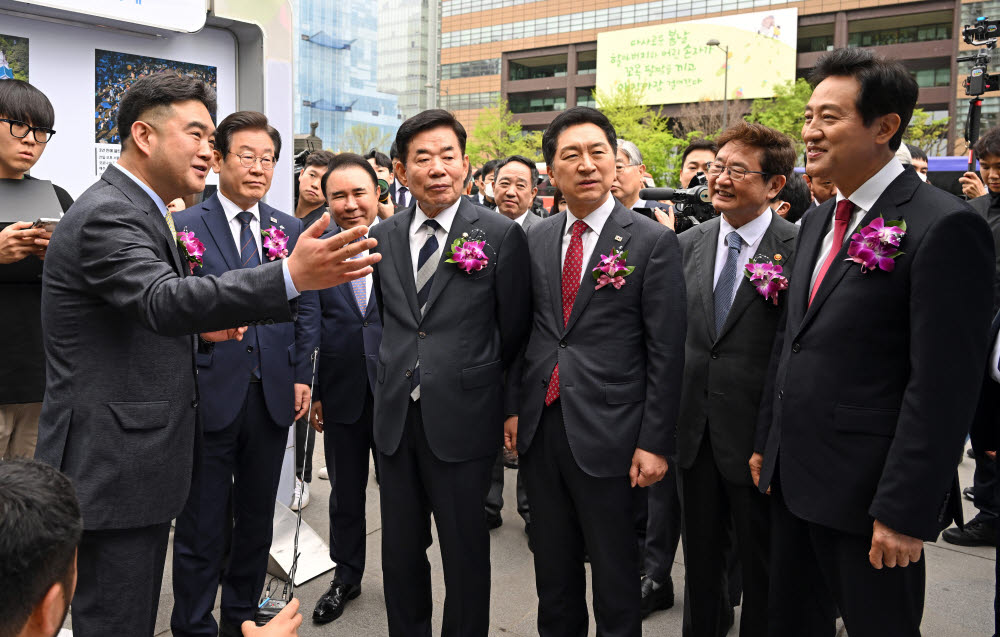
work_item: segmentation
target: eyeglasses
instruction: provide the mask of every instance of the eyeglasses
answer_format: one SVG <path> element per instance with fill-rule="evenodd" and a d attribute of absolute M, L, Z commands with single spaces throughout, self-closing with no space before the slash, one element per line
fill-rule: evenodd
<path fill-rule="evenodd" d="M 266 172 L 269 172 L 273 170 L 275 163 L 275 159 L 269 156 L 258 157 L 250 153 L 237 154 L 232 152 L 228 153 L 238 157 L 241 165 L 245 168 L 251 168 L 259 161 L 261 169 Z"/>
<path fill-rule="evenodd" d="M 618 164 L 616 163 L 615 167 L 616 173 L 620 173 L 624 172 L 625 168 L 630 167 L 639 166 L 640 164 L 633 163 L 625 164 Z"/>
<path fill-rule="evenodd" d="M 748 170 L 735 166 L 728 167 L 718 162 L 709 162 L 707 173 L 711 176 L 718 177 L 724 172 L 728 172 L 729 177 L 734 181 L 741 181 L 745 179 L 748 174 L 759 174 L 766 178 L 770 174 L 765 172 Z"/>
<path fill-rule="evenodd" d="M 54 135 L 56 131 L 49 128 L 32 126 L 24 122 L 10 119 L 0 118 L 0 122 L 5 122 L 9 124 L 10 128 L 10 132 L 13 137 L 21 139 L 26 137 L 30 131 L 33 133 L 33 137 L 36 142 L 42 144 L 46 143 Z"/>

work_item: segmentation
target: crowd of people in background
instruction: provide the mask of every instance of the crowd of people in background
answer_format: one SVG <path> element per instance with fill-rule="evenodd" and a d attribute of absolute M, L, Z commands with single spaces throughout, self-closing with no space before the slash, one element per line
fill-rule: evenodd
<path fill-rule="evenodd" d="M 600 635 L 640 636 L 643 618 L 674 606 L 676 586 L 684 588 L 684 635 L 718 637 L 739 621 L 742 636 L 833 635 L 838 616 L 852 635 L 919 636 L 925 591 L 924 541 L 996 546 L 1000 515 L 995 486 L 1000 398 L 1000 312 L 1000 128 L 987 131 L 974 147 L 982 169 L 961 179 L 969 204 L 927 183 L 927 154 L 902 142 L 918 90 L 906 68 L 861 49 L 843 49 L 818 59 L 803 123 L 804 159 L 784 133 L 744 120 L 683 149 L 676 189 L 704 186 L 714 214 L 703 221 L 671 201 L 641 198 L 653 184 L 636 141 L 621 139 L 601 111 L 577 106 L 558 115 L 542 136 L 542 164 L 519 154 L 470 165 L 464 126 L 446 110 L 427 110 L 404 121 L 390 148 L 357 154 L 313 151 L 297 170 L 295 206 L 264 203 L 282 153 L 282 138 L 261 112 L 237 111 L 214 123 L 215 95 L 204 67 L 173 68 L 163 60 L 98 57 L 98 138 L 122 142 L 122 157 L 76 201 L 54 185 L 65 215 L 53 232 L 24 220 L 0 229 L 0 323 L 18 334 L 0 371 L 0 588 L 14 592 L 0 635 L 56 635 L 70 610 L 74 635 L 153 634 L 170 531 L 174 522 L 172 631 L 176 635 L 292 635 L 302 621 L 296 599 L 265 627 L 253 625 L 264 587 L 285 442 L 294 426 L 296 474 L 291 509 L 309 507 L 312 475 L 331 481 L 328 534 L 335 575 L 310 614 L 316 625 L 336 621 L 362 593 L 367 547 L 365 500 L 371 466 L 379 486 L 383 581 L 388 635 L 431 635 L 431 521 L 436 527 L 444 577 L 443 636 L 488 635 L 491 597 L 490 530 L 502 525 L 505 468 L 517 469 L 516 506 L 534 562 L 538 633 L 547 636 L 587 634 L 592 615 Z M 24 81 L 0 81 L 0 179 L 24 180 L 54 134 L 55 113 L 45 95 Z M 981 512 L 963 527 L 956 465 L 971 429 L 977 480 L 966 492 Z M 679 548 L 686 567 L 682 583 L 670 572 Z M 327 465 L 312 471 L 318 433 Z M 586 602 L 586 562 L 590 563 L 593 613 Z M 219 175 L 215 193 L 204 191 L 209 170 Z"/>

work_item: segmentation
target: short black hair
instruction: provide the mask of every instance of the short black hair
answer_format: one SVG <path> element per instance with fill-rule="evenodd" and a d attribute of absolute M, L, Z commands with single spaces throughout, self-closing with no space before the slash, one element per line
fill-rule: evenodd
<path fill-rule="evenodd" d="M 397 144 L 395 140 L 390 144 L 389 154 L 391 160 L 398 160 L 400 157 Z"/>
<path fill-rule="evenodd" d="M 914 145 L 906 143 L 907 147 L 910 153 L 912 159 L 923 160 L 921 161 L 928 162 L 928 156 L 924 150 Z"/>
<path fill-rule="evenodd" d="M 900 146 L 903 135 L 910 121 L 919 93 L 918 85 L 907 69 L 900 62 L 887 59 L 863 48 L 845 48 L 835 50 L 821 56 L 809 76 L 809 82 L 814 87 L 829 77 L 853 77 L 858 83 L 860 88 L 855 103 L 864 125 L 869 126 L 878 117 L 892 113 L 898 114 L 901 121 L 898 129 L 889 142 L 889 148 L 895 152 Z"/>
<path fill-rule="evenodd" d="M 533 188 L 537 187 L 539 180 L 539 173 L 535 163 L 526 157 L 519 155 L 513 155 L 499 162 L 494 170 L 497 176 L 502 168 L 512 163 L 519 163 L 528 167 L 530 172 L 530 182 L 529 187 Z"/>
<path fill-rule="evenodd" d="M 458 140 L 461 154 L 465 154 L 467 135 L 465 128 L 453 114 L 442 109 L 431 109 L 420 112 L 416 115 L 405 120 L 398 129 L 395 140 L 399 160 L 405 164 L 408 156 L 409 145 L 414 137 L 421 132 L 442 127 L 450 128 L 455 134 Z"/>
<path fill-rule="evenodd" d="M 778 195 L 777 198 L 790 204 L 790 208 L 784 219 L 794 224 L 800 219 L 812 203 L 812 196 L 808 186 L 802 176 L 793 171 L 789 175 L 785 185 Z"/>
<path fill-rule="evenodd" d="M 377 191 L 379 177 L 374 169 L 365 157 L 355 153 L 344 152 L 333 156 L 328 163 L 326 171 L 321 180 L 321 188 L 324 198 L 326 198 L 326 186 L 329 175 L 336 170 L 342 169 L 353 166 L 359 167 L 363 169 L 369 174 Z"/>
<path fill-rule="evenodd" d="M 471 163 L 467 172 L 465 180 L 463 186 L 468 189 L 469 184 L 473 179 L 473 173 L 471 165 Z"/>
<path fill-rule="evenodd" d="M 374 148 L 364 155 L 365 160 L 374 160 L 377 166 L 390 170 L 392 170 L 392 161 L 390 157 Z"/>
<path fill-rule="evenodd" d="M 990 155 L 996 158 L 1000 159 L 1000 125 L 989 129 L 981 136 L 974 146 L 975 155 L 979 158 Z"/>
<path fill-rule="evenodd" d="M 19 80 L 5 80 L 0 83 L 0 116 L 10 119 L 27 123 L 33 126 L 51 129 L 54 124 L 54 110 L 52 104 L 44 93 L 27 82 Z"/>
<path fill-rule="evenodd" d="M 312 166 L 325 167 L 329 164 L 330 160 L 334 157 L 334 153 L 324 150 L 317 150 L 319 151 L 314 151 L 307 155 L 303 168 Z"/>
<path fill-rule="evenodd" d="M 476 170 L 473 174 L 473 179 L 479 179 L 482 175 L 482 170 L 481 168 Z M 470 168 L 471 170 L 471 166 L 470 164 Z"/>
<path fill-rule="evenodd" d="M 70 480 L 51 466 L 35 460 L 13 459 L 0 462 L 0 590 L 4 591 L 4 611 L 0 616 L 0 636 L 6 637 L 18 634 L 35 608 L 55 583 L 63 582 L 68 603 L 71 592 L 74 559 L 82 532 L 81 511 Z"/>
<path fill-rule="evenodd" d="M 687 156 L 692 152 L 699 150 L 706 150 L 710 151 L 716 156 L 720 147 L 715 142 L 705 139 L 693 139 L 684 150 L 682 154 L 681 161 L 682 167 L 686 160 Z"/>
<path fill-rule="evenodd" d="M 542 141 L 543 156 L 547 166 L 551 167 L 557 150 L 557 141 L 560 134 L 568 128 L 577 125 L 591 123 L 602 129 L 611 147 L 612 155 L 617 152 L 617 136 L 614 128 L 606 116 L 598 110 L 589 107 L 575 106 L 562 112 L 548 126 L 543 134 Z"/>
<path fill-rule="evenodd" d="M 280 133 L 272 126 L 268 122 L 266 115 L 256 111 L 238 111 L 229 115 L 218 124 L 215 134 L 214 148 L 225 158 L 230 151 L 232 136 L 237 132 L 245 130 L 257 130 L 267 132 L 274 146 L 274 160 L 277 161 L 280 155 L 281 145 Z"/>
<path fill-rule="evenodd" d="M 211 86 L 200 80 L 171 73 L 157 73 L 140 78 L 132 84 L 120 102 L 116 118 L 117 129 L 123 145 L 130 137 L 132 125 L 150 110 L 160 107 L 169 107 L 176 103 L 194 100 L 202 102 L 214 120 L 217 104 L 215 91 Z"/>
<path fill-rule="evenodd" d="M 501 160 L 493 159 L 486 162 L 483 166 L 481 170 L 482 177 L 485 179 L 487 175 L 491 174 L 495 174 L 498 165 Z"/>
<path fill-rule="evenodd" d="M 731 142 L 743 145 L 759 151 L 761 170 L 766 173 L 765 179 L 775 175 L 787 176 L 793 171 L 796 159 L 796 154 L 793 140 L 781 132 L 758 123 L 750 123 L 741 119 L 722 132 L 717 139 L 717 144 L 722 147 Z"/>

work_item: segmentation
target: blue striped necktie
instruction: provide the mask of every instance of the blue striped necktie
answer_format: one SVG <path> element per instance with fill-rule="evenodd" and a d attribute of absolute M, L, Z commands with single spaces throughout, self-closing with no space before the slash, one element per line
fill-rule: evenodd
<path fill-rule="evenodd" d="M 256 241 L 251 228 L 251 222 L 253 219 L 253 214 L 247 211 L 243 211 L 235 215 L 241 224 L 240 237 L 240 257 L 241 267 L 246 268 L 251 268 L 260 265 L 260 257 Z"/>
<path fill-rule="evenodd" d="M 725 323 L 733 300 L 733 292 L 737 278 L 737 266 L 742 245 L 742 238 L 737 231 L 732 231 L 726 237 L 728 248 L 726 260 L 714 291 L 716 337 L 720 334 Z"/>
<path fill-rule="evenodd" d="M 417 299 L 421 314 L 425 311 L 427 301 L 432 285 L 435 271 L 437 267 L 441 251 L 435 232 L 441 228 L 440 224 L 432 218 L 423 222 L 421 228 L 426 229 L 426 239 L 418 255 L 416 277 Z M 419 357 L 411 377 L 411 399 L 415 401 L 420 398 L 420 382 Z"/>

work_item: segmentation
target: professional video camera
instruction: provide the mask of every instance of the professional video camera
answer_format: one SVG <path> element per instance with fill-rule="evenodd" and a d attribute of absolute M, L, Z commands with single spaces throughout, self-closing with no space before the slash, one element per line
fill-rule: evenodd
<path fill-rule="evenodd" d="M 988 73 L 988 66 L 997 43 L 997 36 L 1000 29 L 1000 21 L 992 21 L 985 17 L 978 17 L 974 25 L 964 25 L 962 32 L 963 39 L 967 44 L 985 47 L 972 54 L 957 57 L 957 62 L 973 62 L 973 68 L 963 83 L 966 93 L 971 99 L 965 131 L 965 136 L 969 150 L 969 171 L 975 171 L 975 157 L 972 149 L 979 137 L 982 95 L 986 92 L 1000 89 L 1000 76 Z"/>
<path fill-rule="evenodd" d="M 699 171 L 692 179 L 687 189 L 655 188 L 647 188 L 640 190 L 639 195 L 643 200 L 651 201 L 670 200 L 674 203 L 675 223 L 675 232 L 680 233 L 713 218 L 716 213 L 710 202 L 707 184 L 707 176 Z"/>

